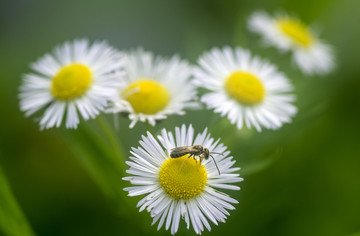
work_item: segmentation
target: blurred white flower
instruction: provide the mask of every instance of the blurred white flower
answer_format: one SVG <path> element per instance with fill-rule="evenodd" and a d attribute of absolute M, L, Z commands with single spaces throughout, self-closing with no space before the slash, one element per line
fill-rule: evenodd
<path fill-rule="evenodd" d="M 44 108 L 46 109 L 40 120 L 40 124 L 41 128 L 59 127 L 65 115 L 66 117 L 66 128 L 77 128 L 79 121 L 78 111 L 85 121 L 94 117 L 103 111 L 109 100 L 116 93 L 116 89 L 120 84 L 122 60 L 119 53 L 105 42 L 96 42 L 90 45 L 87 39 L 82 39 L 71 42 L 67 42 L 55 49 L 52 54 L 47 54 L 31 65 L 34 72 L 23 76 L 23 82 L 20 88 L 20 108 L 28 116 Z"/>
<path fill-rule="evenodd" d="M 194 108 L 198 105 L 193 101 L 196 96 L 196 91 L 195 86 L 190 82 L 191 68 L 189 64 L 175 56 L 169 59 L 165 59 L 161 57 L 155 57 L 153 53 L 144 51 L 142 49 L 138 49 L 125 54 L 125 68 L 126 72 L 125 83 L 121 85 L 116 96 L 113 97 L 110 107 L 107 111 L 112 113 L 123 112 L 129 113 L 129 117 L 132 121 L 130 127 L 132 128 L 139 120 L 143 122 L 147 121 L 154 126 L 157 120 L 165 119 L 167 115 L 174 114 L 182 115 L 185 114 L 184 109 L 189 108 Z"/>
<path fill-rule="evenodd" d="M 266 44 L 274 46 L 283 51 L 292 51 L 295 64 L 306 74 L 324 74 L 328 73 L 334 69 L 335 65 L 334 55 L 332 47 L 324 43 L 319 38 L 312 30 L 299 20 L 284 14 L 272 18 L 265 12 L 260 11 L 252 14 L 249 19 L 248 24 L 248 28 L 252 31 L 261 34 Z"/>

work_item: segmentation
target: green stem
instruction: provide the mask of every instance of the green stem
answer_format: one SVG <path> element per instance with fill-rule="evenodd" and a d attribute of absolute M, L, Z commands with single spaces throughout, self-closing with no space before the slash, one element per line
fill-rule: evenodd
<path fill-rule="evenodd" d="M 114 160 L 121 168 L 123 173 L 124 173 L 125 167 L 124 162 L 125 164 L 124 155 L 125 157 L 124 151 L 121 145 L 120 141 L 117 136 L 114 128 L 111 128 L 108 122 L 103 116 L 99 116 L 97 119 L 99 125 L 103 131 L 109 142 L 110 142 L 111 148 L 115 153 L 116 158 Z"/>
<path fill-rule="evenodd" d="M 99 116 L 95 121 L 90 121 L 82 123 L 77 130 L 63 130 L 70 149 L 73 150 L 76 157 L 89 173 L 93 179 L 114 206 L 115 205 L 119 212 L 126 212 L 131 204 L 124 204 L 130 199 L 126 197 L 126 192 L 122 190 L 125 186 L 125 182 L 121 180 L 125 173 L 125 156 L 120 141 L 119 141 L 114 129 L 112 129 L 107 120 L 103 117 Z"/>
<path fill-rule="evenodd" d="M 152 134 L 154 135 L 153 130 L 154 132 L 154 129 L 152 125 L 147 121 L 145 123 L 144 121 L 145 132 L 143 133 L 146 133 L 148 131 Z"/>

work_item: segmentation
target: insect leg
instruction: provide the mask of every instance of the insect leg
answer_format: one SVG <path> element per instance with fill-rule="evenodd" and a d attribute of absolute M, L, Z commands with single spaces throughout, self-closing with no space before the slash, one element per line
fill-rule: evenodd
<path fill-rule="evenodd" d="M 182 163 L 180 167 L 180 170 L 182 168 L 184 164 L 187 159 L 192 158 L 190 157 L 194 155 L 192 154 L 188 156 Z"/>

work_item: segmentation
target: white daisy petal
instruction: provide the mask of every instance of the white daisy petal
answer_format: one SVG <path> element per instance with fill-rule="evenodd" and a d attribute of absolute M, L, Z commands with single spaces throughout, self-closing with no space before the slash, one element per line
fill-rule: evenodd
<path fill-rule="evenodd" d="M 194 211 L 195 211 L 194 208 L 192 208 L 190 204 L 187 204 L 187 211 L 189 215 L 190 221 L 192 225 L 195 232 L 195 233 L 199 234 L 203 231 L 203 227 L 198 217 L 196 217 Z"/>
<path fill-rule="evenodd" d="M 196 198 L 196 203 L 200 209 L 207 217 L 208 218 L 216 225 L 218 225 L 217 221 L 213 214 L 213 212 L 211 212 L 207 206 L 206 202 L 204 203 L 202 199 L 203 198 L 198 198 L 197 200 Z"/>
<path fill-rule="evenodd" d="M 152 212 L 152 214 L 157 215 L 159 214 L 165 210 L 165 208 L 169 207 L 169 206 L 172 201 L 170 198 L 166 197 L 164 201 L 163 200 L 162 204 L 159 204 L 158 207 L 154 208 Z"/>
<path fill-rule="evenodd" d="M 147 186 L 143 186 L 129 187 L 124 189 L 124 190 L 129 192 L 129 196 L 135 196 L 145 194 L 153 191 L 157 189 L 159 187 L 156 185 L 149 185 Z"/>
<path fill-rule="evenodd" d="M 169 229 L 171 222 L 173 218 L 173 214 L 174 206 L 176 203 L 176 201 L 172 201 L 172 203 L 171 203 L 167 218 L 165 228 L 167 230 Z"/>
<path fill-rule="evenodd" d="M 168 211 L 170 210 L 170 206 L 166 208 L 165 209 L 165 210 L 162 214 L 160 221 L 158 225 L 157 230 L 161 230 L 160 229 L 164 223 L 166 219 L 167 214 L 168 216 Z"/>
<path fill-rule="evenodd" d="M 157 190 L 152 192 L 138 202 L 137 207 L 140 207 L 144 205 L 145 204 L 147 204 L 148 205 L 162 193 L 161 189 L 157 189 Z"/>
<path fill-rule="evenodd" d="M 175 209 L 173 222 L 171 229 L 171 234 L 175 234 L 177 231 L 179 227 L 180 217 L 180 203 L 177 203 L 177 205 Z"/>
<path fill-rule="evenodd" d="M 239 174 L 234 172 L 240 169 L 232 167 L 235 162 L 226 147 L 221 143 L 219 139 L 216 140 L 209 135 L 206 128 L 202 133 L 197 134 L 195 140 L 193 127 L 183 125 L 175 128 L 175 139 L 172 132 L 163 129 L 160 135 L 156 139 L 148 131 L 147 136 L 143 136 L 139 144 L 143 147 L 132 148 L 130 160 L 125 163 L 130 167 L 126 172 L 133 175 L 122 178 L 126 181 L 129 181 L 133 186 L 125 188 L 129 196 L 135 196 L 144 194 L 148 194 L 138 202 L 139 211 L 147 210 L 153 218 L 152 224 L 158 222 L 157 231 L 165 224 L 165 229 L 170 230 L 171 234 L 175 234 L 178 230 L 181 218 L 185 221 L 189 230 L 190 224 L 196 233 L 199 234 L 206 228 L 209 232 L 211 229 L 210 221 L 216 225 L 220 222 L 224 222 L 229 214 L 228 210 L 235 209 L 233 205 L 239 202 L 213 188 L 223 188 L 233 190 L 239 190 L 240 188 L 232 184 L 243 181 Z M 209 148 L 209 152 L 216 152 L 223 153 L 223 155 L 218 155 L 215 159 L 221 171 L 220 175 L 218 174 L 213 160 L 208 159 L 203 161 L 200 167 L 199 162 L 185 156 L 177 158 L 170 158 L 167 152 L 177 147 L 188 146 L 201 145 L 205 148 Z M 184 167 L 187 174 L 193 171 L 196 176 L 194 179 L 188 179 L 187 175 L 181 174 Z M 194 157 L 198 160 L 201 154 Z M 149 58 L 143 58 L 145 62 Z"/>

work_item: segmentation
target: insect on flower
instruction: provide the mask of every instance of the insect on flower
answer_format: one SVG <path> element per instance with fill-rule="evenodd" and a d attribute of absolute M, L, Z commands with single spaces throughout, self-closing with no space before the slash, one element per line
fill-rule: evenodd
<path fill-rule="evenodd" d="M 214 157 L 210 154 L 216 154 L 223 155 L 223 153 L 210 152 L 207 148 L 205 148 L 201 145 L 194 145 L 192 146 L 185 146 L 174 148 L 171 150 L 170 155 L 171 158 L 178 158 L 183 156 L 189 154 L 188 158 L 193 157 L 193 158 L 196 162 L 195 156 L 199 156 L 200 160 L 200 165 L 202 161 L 204 159 L 206 160 L 211 156 L 214 162 L 216 167 L 219 174 L 220 176 L 220 171 L 218 167 Z"/>
<path fill-rule="evenodd" d="M 129 182 L 133 185 L 124 189 L 131 196 L 145 195 L 138 203 L 139 211 L 148 210 L 153 220 L 153 224 L 158 223 L 157 229 L 159 230 L 163 227 L 173 235 L 178 232 L 180 221 L 184 220 L 188 229 L 192 226 L 195 233 L 199 235 L 206 229 L 211 230 L 210 221 L 216 225 L 220 222 L 225 222 L 229 214 L 228 210 L 234 210 L 238 201 L 223 193 L 220 189 L 240 190 L 239 186 L 233 184 L 243 180 L 237 172 L 239 168 L 233 166 L 236 162 L 230 154 L 230 150 L 220 142 L 211 137 L 206 128 L 203 132 L 195 134 L 193 127 L 184 125 L 175 128 L 175 133 L 163 129 L 160 136 L 155 137 L 149 132 L 139 141 L 140 147 L 132 148 L 130 160 L 125 163 L 130 166 L 126 173 L 132 174 L 122 179 Z M 217 166 L 223 174 L 216 176 L 217 171 L 212 161 L 205 161 L 200 165 L 196 164 L 198 159 L 203 160 L 213 152 L 224 153 L 217 160 Z M 189 160 L 189 156 L 195 158 Z"/>

